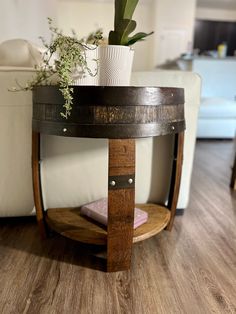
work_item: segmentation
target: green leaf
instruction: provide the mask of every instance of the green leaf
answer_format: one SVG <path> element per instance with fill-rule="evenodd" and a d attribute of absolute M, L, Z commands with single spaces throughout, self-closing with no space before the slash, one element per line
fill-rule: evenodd
<path fill-rule="evenodd" d="M 125 8 L 127 1 L 128 0 L 115 0 L 115 13 L 114 26 L 115 30 L 121 19 L 122 20 L 124 18 L 124 14 Z"/>
<path fill-rule="evenodd" d="M 128 37 L 135 29 L 136 27 L 136 22 L 133 20 L 125 19 L 119 22 L 121 23 L 118 26 L 117 30 L 120 34 L 120 44 L 123 45 L 127 45 Z"/>
<path fill-rule="evenodd" d="M 126 3 L 126 4 L 123 17 L 125 19 L 132 19 L 133 15 L 134 12 L 139 0 L 127 0 Z"/>
<path fill-rule="evenodd" d="M 117 28 L 121 20 L 125 19 L 129 19 L 132 20 L 132 17 L 139 0 L 115 0 L 115 18 L 114 25 L 115 29 Z"/>
<path fill-rule="evenodd" d="M 114 31 L 110 31 L 109 36 L 109 44 L 112 45 L 118 45 L 120 44 L 119 33 Z"/>
<path fill-rule="evenodd" d="M 135 42 L 143 40 L 146 37 L 152 34 L 153 32 L 147 34 L 142 32 L 138 33 L 131 37 L 128 36 L 135 30 L 136 26 L 136 22 L 132 18 L 133 15 L 139 0 L 115 0 L 115 12 L 114 27 L 114 31 L 110 31 L 109 36 L 109 41 L 108 39 L 109 44 L 118 45 L 123 45 L 128 46 L 134 44 Z"/>
<path fill-rule="evenodd" d="M 126 45 L 130 46 L 131 45 L 132 45 L 138 41 L 141 41 L 148 36 L 154 33 L 154 32 L 147 33 L 141 32 L 138 33 L 131 37 L 129 37 Z"/>
<path fill-rule="evenodd" d="M 134 20 L 124 19 L 120 21 L 115 30 L 116 31 L 111 31 L 109 35 L 109 44 L 120 45 L 127 45 L 128 40 L 128 36 L 133 32 L 136 27 L 136 23 Z"/>

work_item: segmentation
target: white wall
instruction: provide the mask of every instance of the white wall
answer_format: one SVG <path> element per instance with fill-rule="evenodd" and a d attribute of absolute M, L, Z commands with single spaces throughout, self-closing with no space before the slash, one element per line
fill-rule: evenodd
<path fill-rule="evenodd" d="M 49 35 L 47 24 L 47 18 L 48 16 L 56 18 L 56 12 L 55 8 L 56 0 L 0 0 L 0 42 L 10 39 L 16 38 L 20 38 L 30 40 L 36 43 L 41 43 L 38 37 L 42 36 L 48 39 Z"/>
<path fill-rule="evenodd" d="M 0 42 L 8 39 L 17 38 L 22 38 L 30 40 L 36 43 L 41 43 L 37 36 L 42 36 L 48 39 L 49 34 L 46 17 L 51 16 L 61 29 L 66 32 L 70 32 L 72 28 L 82 37 L 101 26 L 104 30 L 104 35 L 108 36 L 109 30 L 113 29 L 114 4 L 114 0 L 0 0 Z M 169 59 L 173 59 L 177 57 L 182 53 L 186 52 L 188 45 L 193 39 L 193 28 L 196 0 L 141 0 L 135 12 L 134 18 L 137 22 L 137 31 L 149 32 L 154 30 L 155 34 L 146 39 L 144 42 L 137 43 L 133 46 L 135 50 L 134 66 L 134 70 L 149 70 Z"/>
<path fill-rule="evenodd" d="M 92 0 L 88 1 L 68 0 L 57 0 L 58 26 L 66 32 L 70 32 L 72 27 L 75 30 L 79 37 L 83 37 L 100 27 L 104 30 L 104 37 L 107 37 L 109 33 L 113 28 L 114 6 L 113 1 L 102 1 Z M 150 55 L 152 52 L 152 40 L 150 36 L 144 42 L 136 43 L 133 47 L 135 50 L 134 64 L 133 68 L 136 70 L 147 70 L 152 68 L 152 59 Z M 147 0 L 140 3 L 139 4 L 135 13 L 134 18 L 137 22 L 137 27 L 135 31 L 140 31 L 149 32 L 153 30 L 152 8 L 151 1 Z"/>
<path fill-rule="evenodd" d="M 137 7 L 134 18 L 137 22 L 137 31 L 141 31 L 148 32 L 154 29 L 155 33 L 144 42 L 136 43 L 134 46 L 135 51 L 134 70 L 149 70 L 165 62 L 169 59 L 175 59 L 181 54 L 187 52 L 189 46 L 191 47 L 193 40 L 193 33 L 196 3 L 196 0 L 146 0 L 140 2 Z M 97 28 L 102 26 L 104 30 L 104 34 L 108 35 L 109 30 L 113 28 L 113 1 L 89 0 L 58 0 L 58 25 L 66 31 L 70 31 L 72 26 L 82 37 Z"/>
<path fill-rule="evenodd" d="M 228 10 L 209 8 L 198 7 L 196 11 L 196 18 L 199 19 L 211 20 L 220 21 L 236 21 L 236 10 Z"/>
<path fill-rule="evenodd" d="M 181 53 L 185 53 L 192 46 L 195 14 L 196 0 L 157 0 L 154 2 L 154 6 L 153 10 L 155 15 L 154 25 L 155 35 L 154 51 L 155 51 L 153 63 L 159 65 L 164 63 L 168 60 L 172 60 L 178 57 Z"/>

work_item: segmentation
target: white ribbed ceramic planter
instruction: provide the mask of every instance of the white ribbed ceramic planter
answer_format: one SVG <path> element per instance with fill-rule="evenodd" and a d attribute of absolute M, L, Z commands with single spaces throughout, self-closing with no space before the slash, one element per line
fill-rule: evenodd
<path fill-rule="evenodd" d="M 90 75 L 87 70 L 84 74 L 80 67 L 78 67 L 73 71 L 72 76 L 72 77 L 74 81 L 73 85 L 98 85 L 99 80 L 98 69 L 98 63 L 97 61 L 99 57 L 98 54 L 98 50 L 97 46 L 93 45 L 89 45 L 87 46 L 91 49 L 88 49 L 85 51 L 88 68 L 90 69 L 93 74 L 98 74 L 94 76 Z"/>
<path fill-rule="evenodd" d="M 105 46 L 99 46 L 99 86 L 126 86 L 130 85 L 130 82 L 132 67 L 134 51 L 129 47 L 125 46 L 113 45 L 109 45 Z"/>

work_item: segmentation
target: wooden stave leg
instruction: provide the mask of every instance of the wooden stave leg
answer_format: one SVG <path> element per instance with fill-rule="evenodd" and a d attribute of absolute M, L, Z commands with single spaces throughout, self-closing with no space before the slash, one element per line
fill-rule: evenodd
<path fill-rule="evenodd" d="M 134 206 L 135 208 L 135 140 L 109 140 L 109 163 L 108 198 L 108 216 L 107 239 L 107 271 L 110 272 L 125 270 L 130 269 L 132 252 L 133 238 Z M 114 188 L 110 183 L 115 177 L 117 181 Z M 131 184 L 127 183 L 130 177 L 134 182 Z M 119 184 L 123 179 L 123 184 Z"/>
<path fill-rule="evenodd" d="M 41 187 L 40 168 L 40 133 L 36 132 L 32 132 L 32 174 L 33 188 L 34 200 L 36 211 L 36 216 L 39 229 L 41 237 L 46 239 L 47 235 L 47 232 L 44 214 L 42 195 Z"/>
<path fill-rule="evenodd" d="M 170 220 L 166 228 L 169 231 L 173 230 L 172 229 L 174 220 L 176 212 L 177 203 L 179 195 L 180 184 L 181 180 L 182 169 L 183 159 L 184 137 L 184 132 L 179 132 L 181 133 L 175 134 L 174 153 L 174 157 L 173 161 L 172 172 L 170 188 L 167 207 L 171 210 L 171 214 Z"/>
<path fill-rule="evenodd" d="M 230 184 L 230 188 L 234 189 L 235 191 L 236 189 L 236 153 L 235 155 L 234 164 L 232 168 L 232 172 Z"/>

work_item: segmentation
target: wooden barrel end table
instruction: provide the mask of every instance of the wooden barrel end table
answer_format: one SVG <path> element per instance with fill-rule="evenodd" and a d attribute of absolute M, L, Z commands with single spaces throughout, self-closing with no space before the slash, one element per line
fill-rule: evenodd
<path fill-rule="evenodd" d="M 33 90 L 33 107 L 32 164 L 34 199 L 38 224 L 42 237 L 46 237 L 48 227 L 60 234 L 71 239 L 86 243 L 101 245 L 107 245 L 107 271 L 115 271 L 126 270 L 130 268 L 133 243 L 144 240 L 160 232 L 164 229 L 171 230 L 173 224 L 178 198 L 182 166 L 185 123 L 184 116 L 184 92 L 183 88 L 145 87 L 113 87 L 91 86 L 73 86 L 73 109 L 70 118 L 64 119 L 60 114 L 64 100 L 57 86 L 39 86 Z M 108 183 L 108 225 L 105 227 L 88 219 L 80 214 L 80 208 L 55 208 L 43 209 L 43 203 L 40 176 L 40 133 L 71 137 L 107 138 L 109 142 Z M 159 136 L 174 133 L 175 139 L 171 181 L 167 207 L 156 204 L 135 204 L 135 138 Z M 133 230 L 134 212 L 135 206 L 148 212 L 148 222 Z"/>

